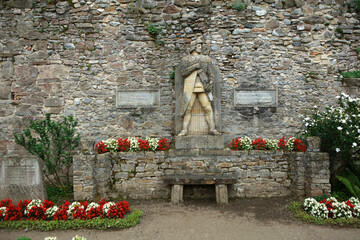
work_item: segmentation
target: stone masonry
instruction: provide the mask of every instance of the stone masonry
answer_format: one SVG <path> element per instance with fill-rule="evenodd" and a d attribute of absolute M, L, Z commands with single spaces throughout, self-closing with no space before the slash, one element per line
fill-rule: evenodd
<path fill-rule="evenodd" d="M 175 103 L 174 80 L 170 78 L 172 70 L 187 53 L 189 42 L 202 35 L 205 45 L 205 54 L 214 59 L 220 70 L 222 130 L 226 145 L 235 137 L 242 136 L 276 138 L 298 134 L 302 129 L 302 117 L 315 105 L 322 107 L 336 102 L 335 96 L 343 92 L 359 95 L 359 85 L 344 85 L 340 76 L 340 71 L 357 70 L 359 63 L 359 19 L 351 0 L 250 0 L 245 10 L 239 11 L 231 8 L 233 2 L 212 0 L 138 0 L 70 0 L 66 1 L 28 0 L 0 1 L 0 161 L 6 156 L 26 154 L 25 150 L 14 143 L 13 133 L 21 130 L 31 117 L 42 118 L 47 113 L 52 113 L 54 118 L 67 114 L 73 114 L 79 121 L 78 129 L 84 142 L 96 142 L 110 137 L 149 136 L 166 137 L 173 141 L 175 129 L 174 119 Z M 229 193 L 233 196 L 258 196 L 288 193 L 293 185 L 290 179 L 299 179 L 298 191 L 317 192 L 322 183 L 322 172 L 317 171 L 312 164 L 325 164 L 311 160 L 310 164 L 305 155 L 272 153 L 260 154 L 256 152 L 216 155 L 209 163 L 200 154 L 181 160 L 176 151 L 172 153 L 120 154 L 113 156 L 79 155 L 91 152 L 91 146 L 80 149 L 74 165 L 74 178 L 77 198 L 95 197 L 97 193 L 108 192 L 107 181 L 112 180 L 111 186 L 122 194 L 133 197 L 148 196 L 160 197 L 169 194 L 169 188 L 160 183 L 160 175 L 183 170 L 189 165 L 199 164 L 203 169 L 211 169 L 215 165 L 224 164 L 218 168 L 225 173 L 237 171 L 242 177 Z M 149 89 L 160 90 L 160 105 L 152 108 L 116 108 L 116 89 L 124 90 Z M 271 89 L 278 91 L 277 107 L 258 107 L 234 108 L 234 90 Z M 149 34 L 147 26 L 155 26 L 159 34 Z M 298 176 L 291 170 L 294 164 L 303 172 Z M 130 160 L 123 163 L 116 162 L 122 158 Z M 296 159 L 290 163 L 283 157 Z M 304 185 L 304 179 L 313 179 Z M 244 155 L 251 157 L 245 161 Z M 277 193 L 268 189 L 278 189 Z M 111 177 L 103 174 L 116 174 Z M 121 179 L 128 179 L 125 184 Z M 259 184 L 265 179 L 264 185 Z"/>
<path fill-rule="evenodd" d="M 97 155 L 77 155 L 74 160 L 74 191 L 75 199 L 80 200 L 86 199 L 91 200 L 102 198 L 132 198 L 136 199 L 161 198 L 169 198 L 171 190 L 170 185 L 164 184 L 163 176 L 194 174 L 221 174 L 225 176 L 236 176 L 236 183 L 229 186 L 229 197 L 265 197 L 294 195 L 303 196 L 315 196 L 330 192 L 329 176 L 330 178 L 328 154 L 316 152 L 298 153 L 291 153 L 280 151 L 264 151 L 256 150 L 235 152 L 227 150 L 173 150 L 168 152 L 114 153 L 109 153 Z"/>

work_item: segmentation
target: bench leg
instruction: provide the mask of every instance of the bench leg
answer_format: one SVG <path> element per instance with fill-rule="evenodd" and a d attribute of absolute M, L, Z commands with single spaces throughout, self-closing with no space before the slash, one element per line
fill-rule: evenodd
<path fill-rule="evenodd" d="M 227 204 L 228 202 L 228 194 L 227 185 L 220 184 L 215 186 L 216 194 L 216 199 L 217 203 L 223 204 Z"/>
<path fill-rule="evenodd" d="M 172 185 L 171 198 L 171 203 L 178 204 L 181 202 L 183 202 L 183 185 Z"/>

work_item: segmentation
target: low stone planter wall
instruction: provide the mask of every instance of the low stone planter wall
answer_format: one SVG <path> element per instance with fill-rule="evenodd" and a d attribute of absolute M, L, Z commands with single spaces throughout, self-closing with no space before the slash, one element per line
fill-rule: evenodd
<path fill-rule="evenodd" d="M 192 150 L 188 151 L 178 150 L 174 150 L 167 152 L 140 152 L 134 153 L 130 152 L 110 153 L 95 155 L 77 155 L 74 159 L 74 192 L 75 200 L 107 198 L 132 198 L 137 199 L 160 198 L 169 198 L 171 189 L 169 185 L 164 184 L 162 177 L 166 175 L 192 173 L 204 174 L 213 173 L 238 176 L 235 184 L 229 186 L 229 196 L 234 198 L 239 197 L 261 197 L 286 196 L 291 194 L 312 196 L 330 192 L 329 180 L 330 176 L 328 154 L 318 152 L 305 152 L 262 151 L 258 150 L 244 151 L 216 150 Z"/>

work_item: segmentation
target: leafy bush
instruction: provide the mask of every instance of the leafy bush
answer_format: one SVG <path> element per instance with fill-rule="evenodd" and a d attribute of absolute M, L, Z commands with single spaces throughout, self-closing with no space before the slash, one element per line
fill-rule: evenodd
<path fill-rule="evenodd" d="M 321 139 L 321 150 L 330 153 L 330 165 L 335 168 L 333 175 L 333 179 L 340 172 L 344 170 L 349 164 L 357 158 L 359 152 L 360 138 L 359 139 L 360 128 L 359 124 L 360 120 L 360 99 L 355 99 L 343 93 L 337 97 L 338 101 L 337 107 L 331 106 L 326 107 L 325 111 L 320 112 L 316 106 L 315 106 L 312 113 L 312 117 L 305 117 L 304 122 L 306 129 L 303 133 L 306 136 L 319 136 Z M 341 162 L 335 169 L 336 160 L 334 157 L 337 153 L 341 156 Z"/>
<path fill-rule="evenodd" d="M 349 164 L 349 168 L 345 169 L 344 171 L 340 172 L 338 176 L 336 176 L 339 181 L 344 185 L 350 194 L 352 196 L 356 197 L 360 199 L 360 169 L 359 162 L 353 162 Z"/>
<path fill-rule="evenodd" d="M 360 70 L 356 71 L 348 72 L 341 72 L 341 75 L 345 78 L 360 78 Z"/>
<path fill-rule="evenodd" d="M 61 121 L 51 121 L 50 114 L 46 114 L 45 120 L 37 120 L 34 118 L 30 121 L 30 125 L 19 134 L 14 133 L 15 141 L 18 144 L 24 147 L 30 154 L 36 155 L 44 162 L 44 175 L 52 184 L 59 187 L 70 186 L 70 178 L 69 169 L 73 160 L 73 152 L 75 148 L 79 146 L 80 140 L 80 135 L 75 133 L 78 122 L 72 115 L 63 117 Z M 60 171 L 65 168 L 67 170 L 66 185 L 61 178 Z"/>

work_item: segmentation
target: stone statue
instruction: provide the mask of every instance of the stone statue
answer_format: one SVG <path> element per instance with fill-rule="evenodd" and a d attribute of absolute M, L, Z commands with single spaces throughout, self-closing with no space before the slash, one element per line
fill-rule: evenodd
<path fill-rule="evenodd" d="M 219 73 L 218 69 L 209 56 L 201 55 L 202 49 L 202 42 L 200 38 L 190 43 L 190 55 L 183 57 L 179 65 L 176 70 L 175 77 L 176 105 L 176 133 L 180 136 L 188 135 L 189 133 L 188 129 L 191 122 L 198 127 L 192 127 L 190 134 L 195 135 L 202 135 L 206 134 L 215 135 L 220 134 L 220 94 Z M 203 120 L 196 115 L 203 115 Z M 195 104 L 197 109 L 195 110 Z"/>

